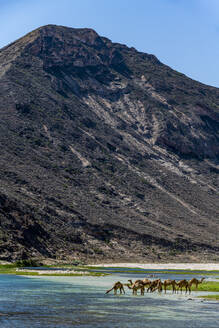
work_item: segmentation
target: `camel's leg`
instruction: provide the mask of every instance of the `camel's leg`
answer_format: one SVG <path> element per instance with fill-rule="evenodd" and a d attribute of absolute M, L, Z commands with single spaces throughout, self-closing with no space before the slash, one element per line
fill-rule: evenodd
<path fill-rule="evenodd" d="M 148 293 L 149 289 L 151 294 L 152 290 L 152 287 L 149 287 L 147 291 Z"/>

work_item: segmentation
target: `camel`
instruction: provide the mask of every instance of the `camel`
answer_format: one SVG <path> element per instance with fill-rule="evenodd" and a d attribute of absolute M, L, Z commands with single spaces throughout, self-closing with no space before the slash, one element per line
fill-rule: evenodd
<path fill-rule="evenodd" d="M 145 284 L 143 280 L 137 280 L 133 283 L 131 279 L 127 281 L 131 282 L 129 283 L 131 284 L 126 284 L 126 285 L 128 288 L 133 290 L 133 295 L 137 295 L 137 292 L 140 288 L 141 294 L 142 295 L 144 295 L 145 288 Z"/>
<path fill-rule="evenodd" d="M 132 287 L 131 288 L 140 283 L 140 284 L 144 284 L 144 281 L 139 279 L 137 280 L 133 283 L 131 279 L 127 280 L 131 283 L 127 284 L 124 284 L 128 287 Z"/>
<path fill-rule="evenodd" d="M 150 286 L 151 282 L 152 281 L 146 278 L 145 277 L 142 281 L 144 285 L 145 288 Z"/>
<path fill-rule="evenodd" d="M 146 278 L 145 278 L 142 280 L 145 285 L 150 285 L 151 282 L 152 281 Z"/>
<path fill-rule="evenodd" d="M 133 285 L 130 287 L 129 286 L 127 287 L 133 290 L 133 295 L 137 295 L 137 291 L 140 290 L 141 294 L 141 295 L 145 295 L 144 294 L 145 289 L 144 284 L 140 283 L 142 282 L 137 282 L 137 283 Z"/>
<path fill-rule="evenodd" d="M 152 289 L 152 292 L 156 291 L 157 289 L 159 293 L 161 293 L 163 289 L 163 284 L 159 278 L 159 281 L 157 282 L 157 286 Z"/>
<path fill-rule="evenodd" d="M 193 284 L 196 286 L 196 291 L 197 289 L 199 284 L 201 284 L 205 278 L 201 278 L 201 280 L 195 279 L 197 278 L 192 278 L 189 282 L 189 287 L 191 288 Z"/>
<path fill-rule="evenodd" d="M 138 283 L 142 283 L 144 281 L 139 279 L 137 280 L 133 283 L 131 279 L 127 280 L 129 281 L 131 285 Z"/>
<path fill-rule="evenodd" d="M 125 295 L 125 291 L 122 283 L 118 281 L 118 282 L 115 283 L 111 289 L 107 290 L 105 294 L 107 294 L 111 291 L 114 290 L 114 295 L 117 295 L 117 291 L 118 289 L 120 290 L 120 294 L 122 294 L 122 291 Z"/>
<path fill-rule="evenodd" d="M 168 286 L 172 286 L 172 289 L 173 293 L 176 292 L 176 281 L 175 280 L 167 279 L 168 280 L 164 280 L 163 284 L 165 292 L 166 295 L 166 287 Z"/>
<path fill-rule="evenodd" d="M 177 287 L 178 285 L 177 293 L 180 288 L 182 294 L 182 288 L 184 287 L 186 288 L 186 292 L 185 292 L 186 294 L 188 289 L 190 294 L 191 293 L 191 289 L 189 285 L 189 282 L 188 281 L 184 279 L 185 280 L 181 280 L 178 282 L 176 282 Z"/>
<path fill-rule="evenodd" d="M 156 289 L 157 289 L 158 285 L 160 285 L 161 280 L 159 279 L 157 279 L 153 281 L 152 280 L 147 290 L 148 293 L 149 289 L 151 293 L 152 292 Z"/>

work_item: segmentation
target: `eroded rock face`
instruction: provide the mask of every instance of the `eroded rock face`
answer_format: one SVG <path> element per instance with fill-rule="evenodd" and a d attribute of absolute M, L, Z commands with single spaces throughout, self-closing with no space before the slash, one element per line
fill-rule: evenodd
<path fill-rule="evenodd" d="M 130 259 L 149 260 L 165 260 L 216 259 L 218 252 L 218 235 L 219 231 L 218 214 L 218 122 L 219 90 L 194 81 L 162 64 L 155 56 L 138 52 L 133 48 L 113 43 L 90 29 L 73 29 L 60 26 L 48 25 L 32 32 L 8 46 L 0 50 L 0 141 L 1 147 L 0 168 L 1 192 L 0 227 L 0 257 L 11 259 L 30 256 L 81 258 L 92 261 L 97 259 L 122 260 Z"/>

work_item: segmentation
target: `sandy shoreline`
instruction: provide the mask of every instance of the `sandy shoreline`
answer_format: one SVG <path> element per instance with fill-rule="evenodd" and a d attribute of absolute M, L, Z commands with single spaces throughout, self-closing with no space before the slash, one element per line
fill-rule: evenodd
<path fill-rule="evenodd" d="M 203 271 L 219 270 L 219 263 L 147 263 L 143 264 L 137 263 L 116 263 L 111 264 L 103 264 L 93 265 L 96 267 L 114 267 L 135 268 L 161 270 L 169 269 L 182 270 L 205 270 Z"/>
<path fill-rule="evenodd" d="M 87 275 L 90 273 L 88 271 L 84 271 L 66 270 L 57 269 L 55 270 L 49 270 L 31 269 L 27 269 L 23 268 L 25 269 L 16 269 L 17 272 L 24 272 L 33 273 L 37 273 L 41 275 L 52 275 L 61 274 L 65 275 L 70 274 Z"/>

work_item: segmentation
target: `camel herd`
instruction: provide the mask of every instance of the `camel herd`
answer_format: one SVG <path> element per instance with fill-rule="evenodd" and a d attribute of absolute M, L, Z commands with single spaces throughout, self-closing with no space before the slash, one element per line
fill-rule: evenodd
<path fill-rule="evenodd" d="M 166 293 L 167 287 L 170 286 L 172 287 L 172 292 L 175 293 L 179 291 L 180 290 L 182 294 L 182 288 L 185 288 L 185 292 L 186 294 L 188 290 L 190 294 L 192 285 L 195 285 L 197 291 L 197 289 L 199 284 L 201 284 L 205 278 L 203 278 L 200 280 L 193 278 L 189 280 L 184 279 L 179 281 L 169 279 L 165 280 L 162 283 L 161 279 L 152 280 L 152 281 L 146 278 L 142 280 L 137 280 L 133 283 L 132 280 L 128 280 L 128 283 L 126 283 L 116 282 L 111 289 L 107 290 L 106 293 L 107 294 L 113 290 L 114 290 L 114 294 L 116 295 L 118 290 L 120 291 L 120 294 L 124 293 L 125 295 L 125 290 L 124 288 L 125 286 L 132 290 L 133 294 L 133 295 L 137 295 L 137 291 L 140 290 L 141 295 L 144 295 L 145 291 L 146 288 L 148 293 L 149 292 L 153 292 L 157 290 L 160 294 L 164 289 L 165 294 Z"/>

